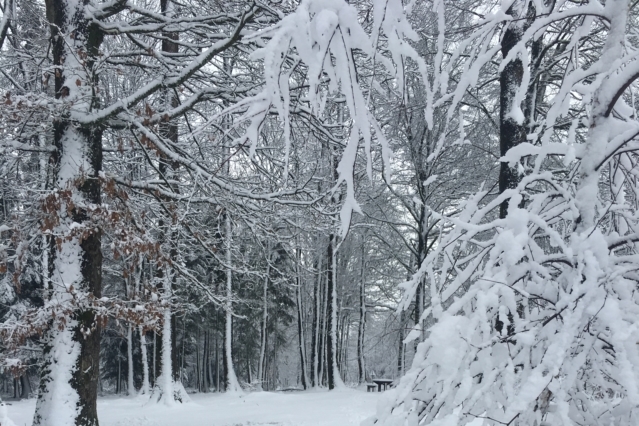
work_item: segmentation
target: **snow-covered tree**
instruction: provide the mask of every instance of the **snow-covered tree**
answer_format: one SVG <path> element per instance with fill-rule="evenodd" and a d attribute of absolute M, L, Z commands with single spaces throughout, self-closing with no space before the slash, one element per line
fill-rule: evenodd
<path fill-rule="evenodd" d="M 428 284 L 430 296 L 424 318 L 434 322 L 405 377 L 372 422 L 378 424 L 417 424 L 457 425 L 480 421 L 484 424 L 563 424 L 634 424 L 637 420 L 637 335 L 634 324 L 639 307 L 636 291 L 636 184 L 633 171 L 639 126 L 634 96 L 639 70 L 636 58 L 636 6 L 621 0 L 585 3 L 522 1 L 497 2 L 474 9 L 475 22 L 468 37 L 448 52 L 452 58 L 463 56 L 464 75 L 443 94 L 454 100 L 467 96 L 468 86 L 463 82 L 473 79 L 494 60 L 500 60 L 502 169 L 511 175 L 494 195 L 487 187 L 467 198 L 458 214 L 451 216 L 432 211 L 441 221 L 439 239 L 413 279 L 403 286 L 409 296 L 423 279 Z M 445 20 L 445 2 L 434 2 L 441 7 L 438 18 Z"/>

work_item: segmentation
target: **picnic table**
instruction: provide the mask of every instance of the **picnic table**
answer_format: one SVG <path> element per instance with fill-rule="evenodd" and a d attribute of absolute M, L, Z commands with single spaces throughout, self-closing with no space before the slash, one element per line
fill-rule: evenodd
<path fill-rule="evenodd" d="M 394 380 L 390 379 L 385 379 L 381 378 L 379 379 L 375 379 L 371 380 L 378 386 L 378 392 L 381 392 L 382 390 L 382 385 L 385 391 L 386 390 L 388 386 L 392 384 Z"/>

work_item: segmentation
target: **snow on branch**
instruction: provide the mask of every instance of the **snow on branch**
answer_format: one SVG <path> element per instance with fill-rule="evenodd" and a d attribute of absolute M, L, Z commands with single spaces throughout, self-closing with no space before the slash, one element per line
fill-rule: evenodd
<path fill-rule="evenodd" d="M 349 133 L 345 138 L 344 151 L 337 167 L 338 177 L 335 190 L 343 183 L 347 186 L 341 214 L 341 234 L 345 237 L 350 224 L 352 211 L 361 211 L 355 197 L 353 174 L 358 149 L 362 140 L 368 167 L 368 175 L 372 174 L 371 144 L 374 137 L 380 142 L 386 173 L 390 170 L 390 150 L 385 136 L 375 118 L 367 91 L 373 90 L 373 80 L 383 73 L 395 77 L 397 86 L 403 86 L 403 62 L 405 57 L 418 57 L 407 40 L 416 36 L 407 20 L 402 2 L 397 0 L 378 0 L 373 2 L 374 30 L 369 35 L 359 22 L 356 8 L 343 0 L 303 0 L 295 11 L 270 28 L 255 34 L 246 40 L 264 40 L 265 46 L 252 55 L 264 61 L 265 85 L 263 92 L 255 98 L 274 106 L 283 122 L 286 147 L 286 169 L 291 142 L 291 93 L 291 73 L 300 66 L 305 67 L 305 84 L 309 85 L 304 101 L 310 105 L 312 113 L 318 117 L 325 116 L 327 104 L 330 98 L 344 99 L 349 113 Z M 366 81 L 357 71 L 358 62 L 364 60 L 372 63 L 375 70 L 370 82 Z M 381 52 L 379 40 L 386 36 L 387 46 L 385 51 Z M 253 145 L 257 143 L 256 137 L 258 133 L 253 125 Z M 376 68 L 374 64 L 381 64 L 381 71 Z M 260 117 L 252 121 L 257 124 Z"/>

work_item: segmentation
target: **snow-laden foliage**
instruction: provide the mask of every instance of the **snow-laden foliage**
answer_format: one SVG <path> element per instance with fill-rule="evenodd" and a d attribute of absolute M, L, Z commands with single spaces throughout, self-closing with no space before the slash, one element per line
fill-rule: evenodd
<path fill-rule="evenodd" d="M 495 196 L 486 189 L 468 198 L 459 213 L 431 212 L 441 218 L 440 237 L 412 280 L 403 285 L 409 303 L 419 282 L 427 282 L 430 303 L 422 318 L 432 323 L 407 375 L 379 408 L 375 425 L 461 425 L 465 424 L 582 425 L 602 424 L 633 425 L 639 421 L 639 331 L 637 321 L 639 310 L 637 246 L 639 219 L 637 208 L 636 158 L 639 130 L 634 95 L 639 68 L 635 13 L 627 0 L 610 0 L 604 4 L 594 1 L 583 4 L 563 2 L 514 2 L 520 6 L 537 8 L 521 31 L 522 39 L 501 62 L 501 71 L 510 60 L 522 59 L 525 71 L 509 116 L 526 126 L 528 138 L 508 152 L 502 160 L 519 169 L 519 184 Z M 513 2 L 505 2 L 477 20 L 477 28 L 456 53 L 481 50 L 489 52 L 496 38 L 483 39 L 478 36 L 510 25 Z M 530 72 L 527 49 L 534 40 L 541 40 L 551 53 Z M 535 96 L 536 112 L 525 121 L 522 104 L 532 83 L 549 86 Z M 503 202 L 509 203 L 506 217 L 498 218 L 496 213 Z M 475 79 L 478 71 L 468 66 L 465 79 Z M 464 95 L 451 90 L 451 97 Z M 586 47 L 596 53 L 581 53 Z"/>
<path fill-rule="evenodd" d="M 418 38 L 407 21 L 401 0 L 377 0 L 372 2 L 373 28 L 372 34 L 367 33 L 358 20 L 358 9 L 344 0 L 303 0 L 295 11 L 271 27 L 252 36 L 255 40 L 267 38 L 265 46 L 254 53 L 252 57 L 264 60 L 265 88 L 259 95 L 246 101 L 255 105 L 244 116 L 252 119 L 247 135 L 253 139 L 252 150 L 255 150 L 257 127 L 273 105 L 283 122 L 286 147 L 286 170 L 288 170 L 291 131 L 290 122 L 292 97 L 290 92 L 291 74 L 298 68 L 304 68 L 304 81 L 295 83 L 309 85 L 302 102 L 314 116 L 322 117 L 326 115 L 327 100 L 330 96 L 340 98 L 348 107 L 349 125 L 345 147 L 336 169 L 338 176 L 334 191 L 344 182 L 346 189 L 340 216 L 342 237 L 348 232 L 352 214 L 361 210 L 355 198 L 354 170 L 360 138 L 363 142 L 368 176 L 372 178 L 371 144 L 375 138 L 380 143 L 387 179 L 390 172 L 390 150 L 385 135 L 377 121 L 370 101 L 373 90 L 388 76 L 394 77 L 399 88 L 403 87 L 403 62 L 406 57 L 418 57 L 407 41 Z M 373 71 L 370 77 L 362 78 L 357 70 L 357 63 L 369 63 Z M 256 108 L 262 108 L 259 114 Z"/>

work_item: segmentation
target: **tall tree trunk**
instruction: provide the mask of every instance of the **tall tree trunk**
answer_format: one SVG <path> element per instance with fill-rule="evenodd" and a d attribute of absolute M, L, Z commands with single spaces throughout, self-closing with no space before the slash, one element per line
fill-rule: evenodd
<path fill-rule="evenodd" d="M 342 370 L 343 350 L 343 346 L 345 331 L 345 324 L 348 316 L 342 314 L 343 311 L 342 306 L 343 299 L 339 299 L 336 312 L 336 320 L 337 318 L 336 327 L 336 350 L 335 354 L 336 364 L 340 373 Z"/>
<path fill-rule="evenodd" d="M 322 265 L 322 256 L 320 255 L 317 262 L 317 278 L 314 283 L 313 302 L 314 306 L 313 311 L 312 329 L 311 350 L 312 386 L 320 386 L 319 363 L 320 354 L 319 349 L 320 334 L 321 296 L 321 280 L 323 275 L 321 271 Z"/>
<path fill-rule="evenodd" d="M 350 338 L 351 317 L 350 312 L 344 316 L 342 330 L 342 342 L 341 346 L 339 370 L 341 374 L 341 377 L 347 378 L 349 373 L 348 354 Z"/>
<path fill-rule="evenodd" d="M 258 369 L 258 381 L 260 382 L 258 386 L 261 390 L 262 386 L 261 383 L 264 378 L 264 362 L 266 347 L 267 324 L 268 318 L 268 285 L 270 270 L 270 252 L 267 256 L 267 263 L 266 276 L 264 280 L 263 289 L 263 311 L 261 329 L 261 336 L 260 351 Z"/>
<path fill-rule="evenodd" d="M 202 377 L 201 380 L 202 386 L 201 392 L 208 392 L 209 384 L 207 373 L 208 353 L 209 339 L 209 335 L 208 330 L 204 330 L 204 340 L 202 358 L 202 362 L 201 373 Z"/>
<path fill-rule="evenodd" d="M 128 372 L 127 377 L 128 395 L 131 396 L 135 395 L 134 375 L 133 354 L 133 344 L 132 327 L 129 323 L 127 333 L 127 360 Z"/>
<path fill-rule="evenodd" d="M 360 384 L 366 381 L 366 370 L 364 354 L 364 342 L 366 315 L 365 268 L 366 263 L 365 252 L 365 247 L 362 243 L 362 253 L 360 261 L 361 262 L 360 269 L 360 286 L 359 303 L 360 307 L 359 314 L 358 340 L 357 344 L 358 366 L 358 381 Z"/>
<path fill-rule="evenodd" d="M 54 120 L 54 151 L 52 158 L 56 170 L 54 186 L 58 191 L 53 195 L 60 204 L 57 214 L 59 221 L 52 231 L 59 239 L 52 246 L 52 261 L 49 266 L 52 285 L 45 289 L 46 294 L 61 303 L 70 302 L 73 292 L 84 293 L 101 299 L 102 269 L 101 232 L 97 224 L 92 223 L 88 207 L 101 204 L 101 192 L 98 177 L 102 167 L 102 129 L 98 127 L 80 127 L 65 116 Z M 39 391 L 33 425 L 43 426 L 57 424 L 92 426 L 98 425 L 96 404 L 99 369 L 100 329 L 94 310 L 75 310 L 65 324 L 55 325 L 46 333 Z M 55 84 L 56 98 L 87 112 L 99 106 L 93 87 L 98 80 L 92 68 L 104 35 L 99 28 L 86 19 L 84 12 L 85 1 L 46 0 L 46 12 L 50 25 L 53 62 L 55 69 Z M 79 236 L 76 228 L 91 230 Z M 87 57 L 83 64 L 79 62 L 79 57 Z"/>
<path fill-rule="evenodd" d="M 216 373 L 215 378 L 216 376 L 216 385 L 215 383 L 216 388 L 216 392 L 220 392 L 221 391 L 220 386 L 220 373 L 219 352 L 219 348 L 218 335 L 217 331 L 216 332 L 215 337 L 215 359 Z M 217 313 L 216 314 L 216 324 L 215 331 L 216 329 L 217 330 Z"/>
<path fill-rule="evenodd" d="M 406 320 L 406 314 L 404 310 L 400 311 L 398 339 L 399 338 L 398 348 L 397 371 L 398 378 L 404 375 L 405 367 L 405 345 L 404 341 L 405 337 L 404 329 Z"/>
<path fill-rule="evenodd" d="M 234 392 L 240 392 L 241 390 L 234 368 L 232 354 L 232 299 L 233 295 L 232 288 L 232 269 L 231 265 L 232 259 L 231 253 L 232 247 L 232 231 L 230 214 L 228 211 L 225 216 L 226 238 L 226 257 L 227 267 L 226 276 L 227 280 L 226 293 L 227 301 L 226 299 L 225 332 L 225 353 L 226 371 L 227 391 Z"/>
<path fill-rule="evenodd" d="M 139 325 L 139 330 L 141 350 L 142 363 L 143 373 L 143 379 L 142 386 L 140 392 L 141 394 L 148 395 L 150 392 L 149 369 L 148 363 L 147 346 L 146 338 L 143 327 Z"/>
<path fill-rule="evenodd" d="M 521 109 L 522 105 L 515 105 L 516 95 L 522 83 L 524 69 L 522 60 L 518 58 L 509 62 L 504 68 L 500 75 L 500 155 L 504 156 L 510 149 L 526 140 L 526 131 L 523 117 L 517 117 L 517 111 L 523 116 Z M 521 41 L 525 29 L 523 21 L 517 21 L 509 24 L 504 34 L 501 45 L 501 51 L 504 58 L 508 55 L 514 46 Z M 500 162 L 499 193 L 516 187 L 519 181 L 518 171 L 516 167 L 512 167 L 506 162 Z M 516 0 L 508 10 L 507 13 L 518 19 L 523 17 L 527 1 L 521 0 Z M 507 200 L 500 205 L 500 218 L 506 218 L 508 207 Z"/>
<path fill-rule="evenodd" d="M 253 383 L 253 378 L 252 369 L 250 361 L 250 357 L 248 353 L 247 352 L 246 357 L 247 373 L 248 383 Z"/>
<path fill-rule="evenodd" d="M 213 337 L 211 331 L 208 332 L 207 353 L 207 368 L 208 380 L 207 378 L 208 389 L 210 390 L 211 387 L 213 387 L 213 369 L 212 354 L 213 356 L 212 349 L 212 343 Z"/>
<path fill-rule="evenodd" d="M 143 374 L 142 385 L 140 390 L 140 394 L 145 395 L 149 395 L 150 391 L 149 364 L 147 343 L 144 329 L 142 325 L 138 326 L 138 331 L 140 338 L 141 361 L 142 367 L 142 376 Z M 135 285 L 134 290 L 136 294 L 140 294 L 141 287 L 144 277 L 145 263 L 143 260 L 142 256 L 139 257 L 137 268 L 137 272 L 135 275 Z"/>
<path fill-rule="evenodd" d="M 31 386 L 29 378 L 27 373 L 25 371 L 20 377 L 20 383 L 21 389 L 20 398 L 29 398 L 29 394 L 31 393 Z"/>
<path fill-rule="evenodd" d="M 167 405 L 171 406 L 175 403 L 172 361 L 172 323 L 171 319 L 172 315 L 170 307 L 166 307 L 163 313 L 163 323 L 161 349 L 162 349 L 161 360 L 161 373 L 157 380 L 160 393 L 158 401 L 163 401 Z M 167 287 L 171 287 L 167 282 Z"/>
<path fill-rule="evenodd" d="M 199 392 L 202 392 L 203 388 L 202 383 L 202 378 L 200 362 L 200 339 L 201 331 L 198 325 L 198 330 L 197 334 L 195 354 L 196 358 L 196 370 L 195 374 L 196 382 L 196 387 Z"/>
<path fill-rule="evenodd" d="M 182 377 L 184 369 L 185 358 L 185 354 L 186 332 L 186 316 L 184 316 L 182 322 L 183 327 L 182 342 L 182 347 L 180 364 L 179 381 L 181 384 L 182 382 Z"/>
<path fill-rule="evenodd" d="M 428 225 L 427 220 L 428 216 L 425 206 L 421 207 L 418 228 L 418 244 L 416 258 L 415 270 L 419 270 L 419 269 L 427 254 L 427 235 Z M 424 337 L 424 325 L 422 320 L 422 316 L 424 312 L 425 300 L 425 284 L 423 280 L 417 286 L 415 294 L 415 327 L 421 331 L 421 339 L 415 341 L 415 351 L 418 344 Z M 427 175 L 425 171 L 420 171 L 420 182 L 427 180 Z M 427 152 L 429 152 L 430 144 L 427 143 Z M 422 199 L 426 199 L 425 195 Z M 420 190 L 423 191 L 424 187 Z"/>
<path fill-rule="evenodd" d="M 534 105 L 531 98 L 534 98 L 534 84 L 528 88 L 524 105 L 517 100 L 517 94 L 523 81 L 524 65 L 519 57 L 507 63 L 500 75 L 500 153 L 502 157 L 512 148 L 527 140 L 526 126 L 534 114 Z M 506 12 L 516 19 L 509 24 L 504 34 L 501 44 L 502 57 L 506 58 L 513 48 L 522 40 L 523 34 L 535 15 L 535 9 L 533 3 L 523 0 L 516 0 Z M 501 162 L 499 178 L 499 192 L 502 193 L 506 190 L 516 188 L 520 179 L 518 170 L 505 162 Z M 508 213 L 509 200 L 504 200 L 500 206 L 500 218 L 505 218 Z M 541 53 L 537 51 L 540 47 L 539 42 L 534 42 L 533 64 L 538 61 Z M 506 333 L 510 334 L 515 331 L 512 322 L 512 313 L 508 312 L 508 317 L 511 323 L 507 328 Z M 501 333 L 503 329 L 503 323 L 498 317 L 495 321 L 495 329 Z"/>
<path fill-rule="evenodd" d="M 153 336 L 153 349 L 152 378 L 152 384 L 153 388 L 155 388 L 157 380 L 156 380 L 158 376 L 157 371 L 157 355 L 158 351 L 157 344 L 157 332 L 154 331 Z"/>
<path fill-rule="evenodd" d="M 326 369 L 329 389 L 331 390 L 342 385 L 339 371 L 337 364 L 337 293 L 335 280 L 336 276 L 336 255 L 334 248 L 335 237 L 332 233 L 329 237 L 329 242 L 327 250 L 327 259 L 330 265 L 327 271 L 327 345 L 327 352 Z"/>
<path fill-rule="evenodd" d="M 296 278 L 297 282 L 296 291 L 296 299 L 298 330 L 298 341 L 300 357 L 301 375 L 301 380 L 303 389 L 307 389 L 309 385 L 306 357 L 306 346 L 304 334 L 303 319 L 302 292 L 302 283 L 301 272 L 299 268 L 299 262 L 301 262 L 301 251 L 298 247 L 296 250 Z"/>
<path fill-rule="evenodd" d="M 161 368 L 155 388 L 160 392 L 158 401 L 163 398 L 166 404 L 171 405 L 175 401 L 174 384 L 178 376 L 177 365 L 176 318 L 172 314 L 170 306 L 175 274 L 169 266 L 164 269 L 158 267 L 158 276 L 161 280 L 165 295 L 167 306 L 163 313 L 164 322 L 160 338 L 161 350 L 155 353 L 160 362 L 156 363 L 157 367 Z M 177 172 L 178 164 L 162 156 L 160 160 L 158 169 L 162 178 L 169 182 L 173 180 Z M 162 51 L 171 54 L 179 53 L 178 37 L 177 33 L 169 32 L 162 32 Z M 176 237 L 170 227 L 161 220 L 160 225 L 164 238 L 170 246 L 169 253 L 171 259 L 177 259 L 177 250 Z M 168 139 L 175 145 L 178 141 L 178 126 L 175 120 L 160 124 L 160 133 L 162 137 Z M 178 106 L 178 100 L 173 90 L 166 90 L 163 94 L 165 102 L 164 109 L 168 110 Z M 175 12 L 172 0 L 160 0 L 161 13 L 168 17 L 173 17 Z M 177 193 L 179 188 L 170 184 L 170 190 Z M 174 209 L 170 206 L 170 212 Z M 168 355 L 170 359 L 164 359 Z M 170 218 L 171 222 L 176 219 Z"/>
<path fill-rule="evenodd" d="M 327 337 L 328 315 L 328 299 L 327 295 L 328 279 L 328 270 L 325 275 L 326 284 L 321 287 L 321 304 L 320 327 L 320 344 L 318 350 L 320 355 L 319 362 L 319 372 L 320 382 L 323 386 L 327 384 L 326 362 L 327 358 Z M 330 259 L 327 259 L 327 265 L 331 262 Z M 327 266 L 327 269 L 331 268 Z"/>

